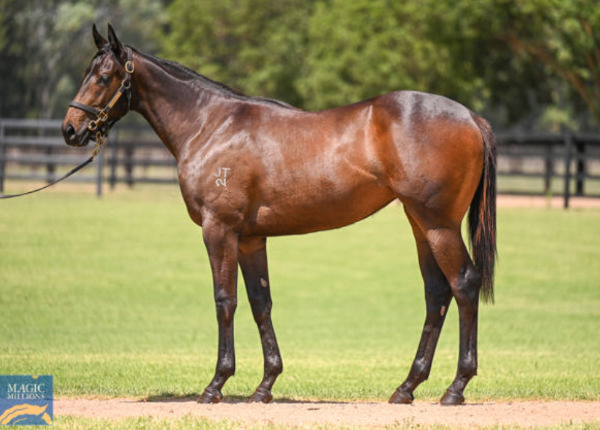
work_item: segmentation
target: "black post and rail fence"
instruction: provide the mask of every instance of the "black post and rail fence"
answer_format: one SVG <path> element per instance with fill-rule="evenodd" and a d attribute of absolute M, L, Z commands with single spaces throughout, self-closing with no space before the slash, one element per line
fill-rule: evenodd
<path fill-rule="evenodd" d="M 0 119 L 0 193 L 9 191 L 6 187 L 7 182 L 17 181 L 38 182 L 50 182 L 89 157 L 94 143 L 85 148 L 75 148 L 66 146 L 60 130 L 61 120 L 38 120 Z M 149 128 L 142 125 L 117 125 L 111 132 L 102 152 L 96 157 L 93 165 L 71 177 L 66 181 L 92 183 L 96 185 L 96 195 L 101 196 L 106 185 L 113 189 L 120 182 L 132 187 L 136 183 L 177 183 L 175 160 Z"/>
<path fill-rule="evenodd" d="M 565 132 L 560 134 L 518 134 L 498 133 L 498 189 L 501 194 L 563 195 L 565 209 L 569 206 L 569 199 L 574 196 L 600 197 L 600 134 L 574 133 Z M 89 157 L 91 148 L 74 148 L 66 146 L 60 132 L 61 120 L 40 120 L 0 119 L 0 193 L 11 192 L 7 187 L 18 181 L 35 184 L 52 181 Z M 68 181 L 94 183 L 97 196 L 103 195 L 105 187 L 114 188 L 119 183 L 131 187 L 139 183 L 177 183 L 176 161 L 146 125 L 119 124 L 112 130 L 104 150 L 96 159 L 93 165 L 71 177 Z"/>

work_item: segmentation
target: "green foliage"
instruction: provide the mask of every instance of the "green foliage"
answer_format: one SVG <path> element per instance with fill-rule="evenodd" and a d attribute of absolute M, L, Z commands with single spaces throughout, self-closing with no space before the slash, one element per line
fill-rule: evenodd
<path fill-rule="evenodd" d="M 176 0 L 168 7 L 169 27 L 164 36 L 162 55 L 175 59 L 207 76 L 255 95 L 267 95 L 294 103 L 301 102 L 294 87 L 297 70 L 302 66 L 304 48 L 303 39 L 307 20 L 311 13 L 311 3 L 303 0 L 285 0 L 276 2 L 268 0 L 225 0 L 217 2 L 206 0 Z"/>
<path fill-rule="evenodd" d="M 507 23 L 507 29 L 503 32 L 502 37 L 525 64 L 540 63 L 546 68 L 545 73 L 547 77 L 559 78 L 568 85 L 568 94 L 555 94 L 561 87 L 557 85 L 551 101 L 557 102 L 559 96 L 567 96 L 580 108 L 582 104 L 593 116 L 596 122 L 600 125 L 600 33 L 600 12 L 594 2 L 587 0 L 554 1 L 536 0 L 525 2 L 513 2 L 505 0 L 497 0 L 498 8 L 505 11 L 504 18 Z"/>
<path fill-rule="evenodd" d="M 164 37 L 163 55 L 180 60 L 203 73 L 253 94 L 269 95 L 309 109 L 323 109 L 353 102 L 397 89 L 413 89 L 439 93 L 458 100 L 479 111 L 485 110 L 497 120 L 507 125 L 519 121 L 522 125 L 555 128 L 562 124 L 574 124 L 573 118 L 586 109 L 596 114 L 600 50 L 595 29 L 599 28 L 598 11 L 590 1 L 573 0 L 564 2 L 556 1 L 550 8 L 545 1 L 517 2 L 502 0 L 463 1 L 413 0 L 398 2 L 377 0 L 297 2 L 291 1 L 275 3 L 263 0 L 230 0 L 218 3 L 177 0 L 168 9 L 170 26 Z"/>
<path fill-rule="evenodd" d="M 494 115 L 494 120 L 507 124 L 522 120 L 523 117 L 539 111 L 540 106 L 550 102 L 548 95 L 548 81 L 542 70 L 534 63 L 519 60 L 509 48 L 503 37 L 504 32 L 512 25 L 510 17 L 503 13 L 504 9 L 496 0 L 445 2 L 432 0 L 426 2 L 427 12 L 427 29 L 423 37 L 432 41 L 438 52 L 433 57 L 439 62 L 433 92 L 437 92 L 459 100 L 478 111 L 489 110 L 488 115 Z"/>
<path fill-rule="evenodd" d="M 371 97 L 396 89 L 408 88 L 424 90 L 430 87 L 430 75 L 426 73 L 434 47 L 427 41 L 419 40 L 420 28 L 423 24 L 415 2 L 390 2 L 383 0 L 364 0 L 348 2 L 343 0 L 333 0 L 328 2 L 318 2 L 310 21 L 306 62 L 306 75 L 298 83 L 307 108 L 314 109 L 339 106 Z M 397 22 L 406 22 L 411 24 L 402 26 Z"/>
<path fill-rule="evenodd" d="M 93 0 L 75 1 L 5 0 L 0 6 L 0 116 L 60 117 L 74 93 L 80 76 L 94 50 L 89 33 L 90 24 L 112 22 L 125 42 L 184 64 L 207 76 L 250 94 L 274 97 L 306 109 L 322 109 L 353 102 L 398 89 L 423 90 L 449 96 L 490 117 L 496 126 L 509 125 L 556 130 L 566 126 L 578 128 L 600 123 L 600 9 L 590 0 L 477 0 L 410 0 L 393 2 L 386 0 L 280 0 L 198 0 Z"/>
<path fill-rule="evenodd" d="M 116 0 L 104 1 L 98 0 L 70 1 L 48 0 L 6 0 L 0 7 L 0 18 L 5 17 L 0 34 L 0 117 L 33 117 L 50 118 L 63 116 L 78 87 L 82 74 L 95 51 L 91 36 L 91 25 L 96 22 L 103 30 L 110 21 L 117 27 L 125 40 L 143 49 L 155 50 L 156 46 L 152 37 L 162 19 L 162 0 Z"/>

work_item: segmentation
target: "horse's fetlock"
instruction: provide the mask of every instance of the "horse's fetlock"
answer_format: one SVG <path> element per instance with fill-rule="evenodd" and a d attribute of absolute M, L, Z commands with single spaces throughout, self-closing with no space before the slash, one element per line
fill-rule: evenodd
<path fill-rule="evenodd" d="M 413 362 L 411 373 L 416 379 L 419 383 L 424 381 L 428 379 L 430 371 L 430 367 L 426 361 L 422 359 L 418 359 Z"/>
<path fill-rule="evenodd" d="M 476 359 L 472 357 L 468 357 L 463 360 L 459 363 L 458 372 L 461 377 L 467 380 L 471 379 L 471 378 L 477 374 L 477 370 L 478 366 Z"/>
<path fill-rule="evenodd" d="M 276 376 L 280 375 L 283 371 L 283 363 L 280 357 L 270 357 L 265 360 L 265 371 L 269 373 L 270 376 Z"/>
<path fill-rule="evenodd" d="M 236 365 L 234 360 L 227 359 L 223 359 L 218 365 L 217 372 L 220 376 L 224 378 L 228 378 L 234 375 L 236 369 Z"/>

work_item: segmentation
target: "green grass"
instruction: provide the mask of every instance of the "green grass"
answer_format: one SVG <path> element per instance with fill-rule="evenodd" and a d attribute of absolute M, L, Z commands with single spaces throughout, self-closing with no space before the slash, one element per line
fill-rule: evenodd
<path fill-rule="evenodd" d="M 536 194 L 540 194 L 544 192 L 544 180 L 543 176 L 538 177 L 534 177 L 513 175 L 509 176 L 499 175 L 498 180 L 498 188 L 501 193 L 509 193 Z M 586 178 L 584 185 L 584 195 L 589 196 L 596 196 L 600 195 L 600 180 L 593 178 Z M 561 176 L 554 176 L 551 181 L 550 188 L 547 195 L 562 196 L 564 193 L 564 178 Z M 576 181 L 572 177 L 569 187 L 571 195 L 575 195 L 576 189 Z"/>
<path fill-rule="evenodd" d="M 120 190 L 98 199 L 88 194 L 52 190 L 33 196 L 0 202 L 0 373 L 5 374 L 53 374 L 56 396 L 184 396 L 201 392 L 213 375 L 216 357 L 216 322 L 208 263 L 200 231 L 189 219 L 175 186 Z M 286 368 L 274 388 L 275 399 L 364 400 L 385 401 L 407 374 L 417 346 L 424 317 L 424 300 L 412 233 L 401 208 L 393 205 L 361 223 L 336 231 L 269 240 L 270 271 L 274 303 L 273 318 Z M 600 236 L 600 210 L 500 209 L 498 221 L 500 257 L 496 281 L 496 305 L 481 307 L 479 373 L 465 392 L 468 401 L 528 399 L 600 399 L 600 273 L 598 240 Z M 258 336 L 241 281 L 236 322 L 237 373 L 224 388 L 225 396 L 248 398 L 261 379 L 262 358 Z M 458 346 L 457 311 L 453 305 L 437 350 L 431 377 L 415 393 L 418 399 L 438 399 L 455 376 Z"/>

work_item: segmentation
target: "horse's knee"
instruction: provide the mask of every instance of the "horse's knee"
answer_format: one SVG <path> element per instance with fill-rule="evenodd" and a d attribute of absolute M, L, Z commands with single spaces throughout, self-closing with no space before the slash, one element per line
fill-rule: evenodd
<path fill-rule="evenodd" d="M 219 321 L 232 321 L 237 307 L 237 300 L 228 296 L 217 296 L 215 299 L 216 310 Z"/>

